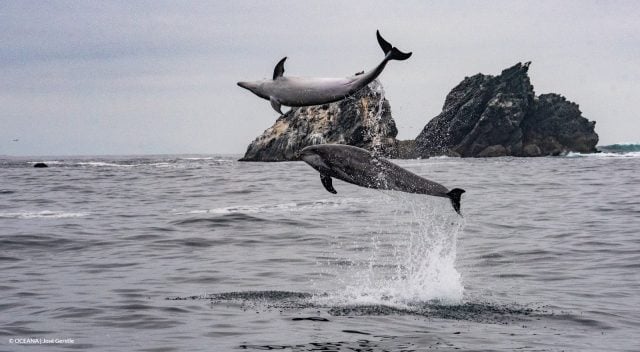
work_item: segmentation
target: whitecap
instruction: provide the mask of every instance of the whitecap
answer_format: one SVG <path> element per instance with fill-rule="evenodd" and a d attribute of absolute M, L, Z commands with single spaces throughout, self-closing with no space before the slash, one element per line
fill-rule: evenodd
<path fill-rule="evenodd" d="M 96 161 L 91 161 L 87 162 L 78 162 L 77 165 L 85 166 L 100 167 L 132 167 L 137 165 L 129 164 L 119 164 L 106 162 Z"/>
<path fill-rule="evenodd" d="M 569 158 L 635 158 L 640 157 L 640 152 L 615 153 L 608 152 L 592 153 L 586 153 L 586 154 L 574 152 L 570 152 L 563 156 Z"/>
<path fill-rule="evenodd" d="M 323 199 L 312 201 L 294 202 L 271 204 L 239 205 L 207 209 L 194 210 L 183 212 L 175 212 L 176 215 L 198 214 L 225 214 L 242 213 L 246 214 L 263 213 L 296 212 L 303 212 L 329 208 L 340 208 L 349 207 L 354 204 L 369 203 L 374 201 L 373 199 L 351 198 L 341 198 L 337 199 Z"/>
<path fill-rule="evenodd" d="M 159 162 L 157 163 L 152 163 L 148 165 L 160 168 L 166 168 L 171 167 L 176 165 L 166 162 Z"/>
<path fill-rule="evenodd" d="M 52 211 L 25 211 L 21 212 L 12 212 L 0 213 L 0 219 L 37 219 L 41 218 L 50 219 L 73 218 L 84 217 L 90 215 L 90 213 L 84 212 L 74 212 Z"/>
<path fill-rule="evenodd" d="M 203 160 L 213 160 L 213 157 L 185 157 L 181 158 L 177 158 L 180 160 L 190 160 L 194 161 Z"/>

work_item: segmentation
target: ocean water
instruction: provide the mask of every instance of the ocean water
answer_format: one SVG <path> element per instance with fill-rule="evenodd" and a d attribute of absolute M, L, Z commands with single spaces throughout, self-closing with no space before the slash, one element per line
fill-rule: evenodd
<path fill-rule="evenodd" d="M 447 199 L 365 189 L 335 180 L 336 196 L 325 191 L 316 172 L 302 162 L 270 163 L 241 163 L 228 156 L 0 158 L 0 351 L 48 351 L 85 350 L 108 351 L 219 351 L 258 350 L 311 351 L 456 351 L 640 351 L 640 152 L 619 150 L 594 155 L 570 154 L 564 157 L 471 159 L 441 158 L 396 161 L 402 166 L 446 186 L 467 189 L 462 199 L 463 218 L 454 213 Z M 33 169 L 35 161 L 46 161 L 50 168 Z"/>

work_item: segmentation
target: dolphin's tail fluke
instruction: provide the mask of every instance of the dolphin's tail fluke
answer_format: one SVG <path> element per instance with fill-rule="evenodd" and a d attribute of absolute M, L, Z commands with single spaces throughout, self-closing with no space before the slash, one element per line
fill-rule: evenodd
<path fill-rule="evenodd" d="M 405 60 L 412 56 L 412 52 L 406 53 L 402 52 L 395 47 L 394 47 L 388 42 L 380 35 L 379 31 L 376 32 L 378 42 L 388 59 L 389 60 Z"/>
<path fill-rule="evenodd" d="M 454 188 L 454 189 L 447 193 L 446 194 L 449 198 L 455 211 L 460 215 L 463 215 L 460 213 L 461 201 L 461 195 L 466 191 L 458 188 Z"/>

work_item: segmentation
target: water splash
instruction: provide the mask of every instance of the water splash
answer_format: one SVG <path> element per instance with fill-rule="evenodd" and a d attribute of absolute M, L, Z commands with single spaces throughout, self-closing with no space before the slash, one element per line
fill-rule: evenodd
<path fill-rule="evenodd" d="M 325 296 L 316 298 L 321 303 L 344 305 L 381 304 L 402 307 L 407 307 L 426 302 L 436 302 L 444 304 L 460 304 L 464 290 L 461 276 L 455 267 L 457 235 L 463 230 L 464 220 L 448 209 L 449 204 L 440 199 L 408 194 L 399 194 L 395 192 L 384 192 L 387 200 L 398 205 L 390 221 L 381 221 L 371 235 L 368 244 L 356 244 L 365 253 L 354 254 L 343 264 L 333 268 L 340 272 L 334 274 L 340 282 L 339 288 Z"/>
<path fill-rule="evenodd" d="M 384 113 L 385 91 L 381 84 L 376 79 L 369 84 L 369 87 L 373 93 L 376 99 L 376 106 L 372 109 L 365 111 L 366 117 L 363 121 L 368 138 L 370 141 L 371 149 L 376 155 L 380 155 L 384 150 L 382 139 L 383 132 L 381 129 L 381 124 L 380 122 Z"/>

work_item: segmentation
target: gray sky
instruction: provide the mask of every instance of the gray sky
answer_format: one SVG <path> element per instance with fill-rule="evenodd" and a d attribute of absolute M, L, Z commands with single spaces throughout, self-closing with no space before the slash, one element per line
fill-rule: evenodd
<path fill-rule="evenodd" d="M 14 1 L 0 1 L 0 155 L 131 154 L 182 153 L 244 153 L 248 144 L 278 117 L 267 102 L 236 86 L 236 81 L 269 78 L 278 59 L 288 55 L 285 75 L 343 77 L 377 64 L 383 56 L 374 36 L 377 28 L 395 47 L 415 53 L 408 61 L 390 63 L 380 77 L 402 140 L 414 138 L 428 121 L 440 112 L 446 93 L 464 78 L 476 73 L 495 74 L 519 61 L 534 61 L 529 72 L 537 94 L 556 92 L 579 104 L 584 116 L 595 121 L 601 144 L 640 142 L 640 121 L 635 109 L 640 91 L 640 1 L 503 1 L 404 1 L 400 2 L 344 1 Z"/>

